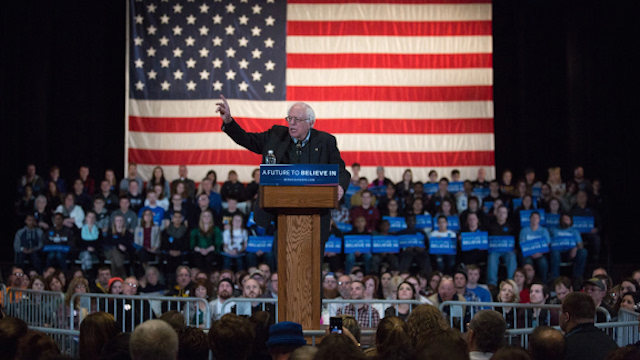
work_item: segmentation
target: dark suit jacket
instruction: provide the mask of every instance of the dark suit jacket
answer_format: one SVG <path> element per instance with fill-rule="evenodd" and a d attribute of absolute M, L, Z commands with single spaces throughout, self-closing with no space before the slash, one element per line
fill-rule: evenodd
<path fill-rule="evenodd" d="M 266 131 L 261 133 L 246 133 L 234 120 L 228 124 L 223 124 L 222 129 L 235 142 L 253 152 L 263 156 L 263 164 L 269 150 L 273 150 L 276 157 L 277 163 L 288 163 L 288 156 L 286 155 L 291 139 L 287 127 L 277 125 Z M 339 164 L 339 183 L 345 193 L 349 186 L 351 175 L 346 169 L 337 146 L 335 137 L 325 132 L 311 129 L 311 134 L 307 145 L 310 150 L 310 164 Z M 263 211 L 257 211 L 254 207 L 254 217 L 257 224 L 263 227 L 267 227 L 274 218 L 268 215 Z M 323 230 L 327 228 L 322 234 L 323 242 L 328 236 L 328 229 L 330 218 L 328 210 L 327 214 L 323 216 L 322 223 Z"/>

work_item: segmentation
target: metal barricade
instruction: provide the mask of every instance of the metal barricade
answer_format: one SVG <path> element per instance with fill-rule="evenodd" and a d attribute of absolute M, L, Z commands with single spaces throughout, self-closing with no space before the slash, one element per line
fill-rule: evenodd
<path fill-rule="evenodd" d="M 252 303 L 260 303 L 260 310 L 263 311 L 273 312 L 276 324 L 278 321 L 278 298 L 228 298 L 222 305 L 222 312 L 219 314 L 214 314 L 214 320 L 218 319 L 225 314 L 232 312 L 234 306 L 236 315 L 251 315 L 253 306 Z M 271 310 L 267 304 L 273 304 L 273 310 Z"/>
<path fill-rule="evenodd" d="M 620 309 L 618 316 L 618 321 L 613 323 L 607 323 L 607 325 L 612 324 L 617 324 L 614 333 L 614 340 L 622 347 L 640 341 L 639 325 L 640 313 L 629 311 L 625 309 Z M 601 324 L 596 324 L 597 327 L 602 327 Z"/>
<path fill-rule="evenodd" d="M 121 325 L 123 332 L 129 332 L 142 322 L 157 317 L 152 308 L 151 302 L 157 301 L 170 310 L 176 310 L 183 314 L 187 326 L 210 328 L 212 315 L 209 303 L 204 298 L 188 297 L 173 297 L 155 296 L 133 295 L 135 296 L 83 293 L 77 293 L 72 296 L 70 303 L 70 330 L 75 328 L 75 316 L 80 316 L 78 323 L 88 314 L 101 311 L 110 312 Z M 75 309 L 76 299 L 78 299 L 80 309 Z"/>
<path fill-rule="evenodd" d="M 60 292 L 42 291 L 23 289 L 14 289 L 10 288 L 6 293 L 5 302 L 5 313 L 9 316 L 19 318 L 26 322 L 28 326 L 60 328 L 63 324 L 60 323 L 63 318 L 59 314 L 64 303 L 65 294 Z"/>
<path fill-rule="evenodd" d="M 359 304 L 364 304 L 369 308 L 365 310 L 368 321 L 368 327 L 374 328 L 378 325 L 373 323 L 373 318 L 372 314 L 374 310 L 377 311 L 380 319 L 384 318 L 386 309 L 395 305 L 408 304 L 409 306 L 409 313 L 412 311 L 414 306 L 422 305 L 423 303 L 417 300 L 380 300 L 374 299 L 360 300 L 338 299 L 322 299 L 322 305 L 327 307 L 330 316 L 338 315 L 338 309 L 341 314 L 353 314 L 356 320 L 361 324 L 359 317 L 362 316 L 360 311 L 356 309 Z M 396 307 L 394 311 L 396 316 L 398 315 L 398 310 Z"/>
<path fill-rule="evenodd" d="M 3 283 L 0 283 L 0 310 L 5 306 L 4 302 L 5 302 L 7 298 L 7 294 L 6 287 Z"/>
<path fill-rule="evenodd" d="M 41 332 L 51 337 L 58 346 L 63 354 L 66 354 L 70 356 L 75 359 L 79 353 L 79 336 L 80 332 L 76 330 L 59 329 L 46 327 L 41 327 L 31 326 L 30 329 L 36 330 Z"/>

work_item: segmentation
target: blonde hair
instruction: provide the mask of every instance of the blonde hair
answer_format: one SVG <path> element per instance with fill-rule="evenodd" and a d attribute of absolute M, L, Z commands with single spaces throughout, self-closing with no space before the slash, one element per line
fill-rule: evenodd
<path fill-rule="evenodd" d="M 399 285 L 404 282 L 404 279 L 402 277 L 398 276 L 393 276 L 390 280 L 388 284 L 387 291 L 391 294 L 398 291 L 397 290 Z"/>
<path fill-rule="evenodd" d="M 415 347 L 419 335 L 431 330 L 445 330 L 449 329 L 449 325 L 445 319 L 441 311 L 436 306 L 424 304 L 425 305 L 420 305 L 414 308 L 407 319 L 408 331 L 412 343 Z"/>
<path fill-rule="evenodd" d="M 520 302 L 519 293 L 520 292 L 519 288 L 517 284 L 514 280 L 510 279 L 505 279 L 507 280 L 502 281 L 499 286 L 499 291 L 496 300 L 499 302 L 505 302 L 505 301 L 501 299 L 501 290 L 504 285 L 509 285 L 513 288 L 514 294 L 514 299 L 510 302 L 514 303 L 518 303 Z"/>

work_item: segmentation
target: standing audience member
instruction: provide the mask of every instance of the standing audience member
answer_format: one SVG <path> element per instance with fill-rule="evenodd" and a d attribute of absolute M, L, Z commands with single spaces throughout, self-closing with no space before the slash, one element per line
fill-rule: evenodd
<path fill-rule="evenodd" d="M 79 346 L 80 360 L 94 360 L 99 357 L 106 343 L 117 335 L 119 331 L 113 315 L 100 311 L 89 315 L 83 320 L 80 326 Z"/>
<path fill-rule="evenodd" d="M 302 327 L 299 323 L 284 321 L 270 326 L 269 333 L 269 338 L 266 345 L 271 355 L 272 360 L 289 360 L 291 352 L 300 347 L 306 345 L 306 341 L 303 336 Z"/>
<path fill-rule="evenodd" d="M 137 327 L 132 333 L 130 343 L 130 351 L 132 360 L 173 360 L 177 359 L 179 347 L 179 342 L 177 332 L 167 323 L 160 320 L 148 320 Z"/>
<path fill-rule="evenodd" d="M 565 346 L 565 340 L 562 332 L 547 326 L 537 326 L 529 337 L 529 352 L 533 360 L 562 360 L 564 356 Z"/>
<path fill-rule="evenodd" d="M 420 336 L 433 332 L 449 329 L 449 325 L 443 316 L 442 312 L 440 312 L 436 306 L 424 304 L 426 305 L 420 305 L 414 308 L 407 320 L 408 332 L 412 346 L 415 346 L 418 342 Z M 451 284 L 451 288 L 453 288 L 453 284 Z"/>
<path fill-rule="evenodd" d="M 203 330 L 195 327 L 186 327 L 185 329 L 178 331 L 178 335 L 179 347 L 177 360 L 209 360 L 209 348 L 208 337 Z"/>
<path fill-rule="evenodd" d="M 30 260 L 32 266 L 40 273 L 42 271 L 41 258 L 41 252 L 44 242 L 44 233 L 37 225 L 35 217 L 31 214 L 27 214 L 25 220 L 25 226 L 17 232 L 14 238 L 14 249 L 16 257 L 16 262 L 18 266 L 24 266 L 26 258 Z"/>
<path fill-rule="evenodd" d="M 462 337 L 459 331 L 452 329 L 429 332 L 421 335 L 416 346 L 416 359 L 421 360 L 469 360 L 470 358 L 468 346 Z"/>
<path fill-rule="evenodd" d="M 232 314 L 227 314 L 213 324 L 209 332 L 209 342 L 211 350 L 216 360 L 246 360 L 251 352 L 252 347 L 248 345 L 253 343 L 255 336 L 255 332 L 254 328 L 248 319 Z"/>
<path fill-rule="evenodd" d="M 467 341 L 469 345 L 470 357 L 471 360 L 489 360 L 497 350 L 504 345 L 504 339 L 507 326 L 505 319 L 498 313 L 492 310 L 481 310 L 475 314 L 468 326 L 467 337 Z"/>
<path fill-rule="evenodd" d="M 480 268 L 473 264 L 467 266 L 467 282 L 466 286 L 467 290 L 473 292 L 479 298 L 481 302 L 492 302 L 492 297 L 486 285 L 480 284 L 478 283 L 480 278 Z"/>
<path fill-rule="evenodd" d="M 592 297 L 587 294 L 579 292 L 573 292 L 566 296 L 561 306 L 560 323 L 560 327 L 565 333 L 565 345 L 564 360 L 581 360 L 585 359 L 602 360 L 606 358 L 607 354 L 618 348 L 616 342 L 607 334 L 594 326 L 595 311 L 596 307 Z"/>

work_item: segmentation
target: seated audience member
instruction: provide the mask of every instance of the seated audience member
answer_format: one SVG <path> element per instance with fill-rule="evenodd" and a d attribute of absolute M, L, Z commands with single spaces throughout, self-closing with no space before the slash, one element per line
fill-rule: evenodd
<path fill-rule="evenodd" d="M 222 235 L 222 239 L 217 247 L 222 249 L 221 254 L 223 258 L 223 268 L 228 269 L 232 268 L 232 262 L 235 262 L 238 271 L 244 270 L 248 266 L 255 266 L 254 262 L 256 258 L 250 258 L 246 252 L 249 234 L 244 224 L 244 216 L 240 213 L 233 215 L 229 229 L 225 229 Z"/>
<path fill-rule="evenodd" d="M 192 251 L 192 262 L 195 267 L 209 272 L 215 259 L 215 254 L 220 252 L 222 240 L 220 230 L 215 226 L 213 212 L 205 210 L 200 215 L 198 226 L 191 231 L 190 236 L 190 247 Z"/>
<path fill-rule="evenodd" d="M 259 191 L 260 183 L 260 169 L 256 167 L 252 172 L 251 176 L 252 180 L 245 188 L 245 192 L 244 199 L 247 201 L 253 202 L 257 201 Z"/>
<path fill-rule="evenodd" d="M 96 194 L 94 198 L 100 198 L 104 201 L 104 205 L 108 212 L 111 212 L 117 209 L 119 205 L 119 200 L 116 194 L 111 191 L 111 184 L 108 179 L 103 179 L 100 184 L 100 193 Z"/>
<path fill-rule="evenodd" d="M 571 281 L 567 276 L 561 276 L 553 280 L 553 286 L 555 290 L 556 295 L 555 299 L 549 301 L 550 304 L 561 304 L 565 297 L 570 293 L 574 291 Z"/>
<path fill-rule="evenodd" d="M 357 207 L 362 205 L 362 201 L 361 197 L 363 192 L 368 190 L 368 181 L 366 177 L 361 177 L 358 181 L 358 185 L 360 189 L 360 190 L 351 196 L 350 201 L 351 208 Z M 372 194 L 371 200 L 371 204 L 376 204 L 377 202 L 377 198 Z"/>
<path fill-rule="evenodd" d="M 99 358 L 103 348 L 107 342 L 116 336 L 119 332 L 116 322 L 112 314 L 101 311 L 89 315 L 83 320 L 80 326 L 79 347 L 80 360 L 94 360 Z"/>
<path fill-rule="evenodd" d="M 401 198 L 396 195 L 396 187 L 392 184 L 388 184 L 386 187 L 386 194 L 380 197 L 378 201 L 376 206 L 382 216 L 390 216 L 389 212 L 388 205 L 390 201 L 396 201 L 396 206 L 395 210 L 402 212 L 404 203 Z"/>
<path fill-rule="evenodd" d="M 188 170 L 186 165 L 180 165 L 178 172 L 179 176 L 177 179 L 173 180 L 171 184 L 171 188 L 175 190 L 178 183 L 182 182 L 185 187 L 186 197 L 193 199 L 196 193 L 196 189 L 195 182 L 191 179 L 188 178 Z"/>
<path fill-rule="evenodd" d="M 118 188 L 118 181 L 117 181 L 115 173 L 113 169 L 105 169 L 104 179 L 108 181 L 110 185 L 110 189 L 111 193 L 115 194 L 117 199 L 119 195 Z"/>
<path fill-rule="evenodd" d="M 144 212 L 151 211 L 153 223 L 158 227 L 162 225 L 162 221 L 164 217 L 165 210 L 157 204 L 157 196 L 156 191 L 152 189 L 147 191 L 146 199 L 145 204 L 149 204 L 141 208 L 138 213 L 139 218 L 143 217 Z"/>
<path fill-rule="evenodd" d="M 564 356 L 565 341 L 562 332 L 548 326 L 538 326 L 533 331 L 529 338 L 529 352 L 533 360 L 562 360 Z"/>
<path fill-rule="evenodd" d="M 38 359 L 55 359 L 55 356 L 60 356 L 60 347 L 55 343 L 51 337 L 39 331 L 29 329 L 24 336 L 19 339 L 17 350 L 15 359 L 25 360 Z"/>
<path fill-rule="evenodd" d="M 75 200 L 75 204 L 80 206 L 84 211 L 90 210 L 92 206 L 92 200 L 91 196 L 87 192 L 84 185 L 82 180 L 78 178 L 74 182 L 73 187 L 73 191 L 69 192 L 74 196 Z"/>
<path fill-rule="evenodd" d="M 169 198 L 164 195 L 164 192 L 161 185 L 155 185 L 153 189 L 157 196 L 156 203 L 158 206 L 162 208 L 165 212 L 168 210 L 169 206 Z M 149 205 L 149 201 L 147 200 L 146 199 L 144 205 L 147 206 Z M 164 215 L 163 218 L 164 220 Z"/>
<path fill-rule="evenodd" d="M 498 270 L 500 259 L 505 263 L 507 270 L 507 274 L 513 274 L 517 266 L 517 257 L 515 251 L 499 252 L 489 252 L 487 262 L 487 285 L 497 285 L 498 281 Z M 506 206 L 500 206 L 497 210 L 496 220 L 490 223 L 488 229 L 489 236 L 513 236 L 515 240 L 515 230 L 508 220 L 509 211 Z"/>
<path fill-rule="evenodd" d="M 448 191 L 449 181 L 447 178 L 441 178 L 438 184 L 438 190 L 431 198 L 427 210 L 431 213 L 437 212 L 441 205 L 443 201 L 448 200 L 452 206 L 452 212 L 455 213 L 457 212 L 455 206 L 456 200 L 453 194 Z"/>
<path fill-rule="evenodd" d="M 149 262 L 154 260 L 160 246 L 160 228 L 154 223 L 153 216 L 153 211 L 150 209 L 142 209 L 141 218 L 139 223 L 134 232 L 134 246 L 137 250 L 136 254 L 143 267 L 147 266 Z"/>
<path fill-rule="evenodd" d="M 357 258 L 361 258 L 364 263 L 365 272 L 369 272 L 371 267 L 372 255 L 369 251 L 368 253 L 354 252 L 356 253 L 345 254 L 345 272 L 350 273 L 355 264 Z M 344 235 L 371 235 L 371 232 L 367 228 L 367 222 L 364 216 L 359 216 L 356 218 L 354 218 L 353 223 L 354 225 L 353 230 Z"/>
<path fill-rule="evenodd" d="M 107 210 L 104 206 L 104 200 L 101 198 L 95 198 L 93 201 L 93 205 L 92 210 L 96 215 L 96 225 L 103 233 L 107 233 L 110 223 L 110 218 Z"/>
<path fill-rule="evenodd" d="M 605 309 L 613 316 L 615 315 L 612 308 L 604 302 L 604 300 L 607 294 L 607 287 L 603 281 L 597 277 L 595 277 L 585 281 L 582 285 L 584 292 L 591 297 L 595 305 L 594 308 L 602 307 Z M 596 322 L 601 323 L 607 321 L 606 316 L 601 312 L 596 312 Z"/>
<path fill-rule="evenodd" d="M 0 318 L 0 359 L 14 359 L 17 351 L 20 339 L 26 336 L 29 330 L 27 324 L 21 319 L 13 317 Z"/>
<path fill-rule="evenodd" d="M 515 194 L 515 186 L 513 182 L 513 175 L 510 169 L 505 169 L 502 174 L 500 184 L 500 189 L 503 194 L 511 195 Z"/>
<path fill-rule="evenodd" d="M 640 286 L 633 278 L 624 278 L 620 284 L 620 288 L 621 288 L 619 296 L 621 297 L 627 293 L 637 293 Z"/>
<path fill-rule="evenodd" d="M 180 265 L 176 270 L 176 285 L 172 288 L 168 292 L 167 296 L 180 297 L 187 297 L 190 295 L 193 284 L 191 280 L 191 271 L 189 267 L 184 265 Z"/>
<path fill-rule="evenodd" d="M 492 310 L 481 310 L 475 314 L 468 326 L 467 337 L 471 360 L 488 360 L 500 348 L 504 345 L 505 332 L 507 328 L 506 320 L 498 313 Z"/>
<path fill-rule="evenodd" d="M 601 233 L 601 219 L 599 213 L 593 208 L 588 205 L 588 193 L 581 189 L 577 194 L 576 203 L 569 212 L 573 217 L 577 216 L 594 217 L 594 228 L 589 233 L 583 234 L 583 238 L 590 248 L 589 252 L 592 256 L 593 261 L 597 263 L 599 259 L 601 244 L 600 231 Z"/>
<path fill-rule="evenodd" d="M 90 286 L 87 290 L 92 293 L 105 294 L 109 294 L 108 287 L 109 281 L 112 277 L 111 268 L 107 265 L 101 265 L 97 271 L 97 276 L 94 282 L 92 282 Z"/>
<path fill-rule="evenodd" d="M 119 208 L 115 210 L 111 213 L 111 219 L 110 221 L 113 226 L 113 221 L 115 217 L 119 215 L 124 217 L 125 221 L 125 226 L 128 232 L 133 233 L 135 229 L 138 224 L 138 216 L 134 211 L 130 209 L 130 202 L 129 198 L 125 197 L 121 197 L 119 200 Z"/>
<path fill-rule="evenodd" d="M 244 213 L 238 209 L 238 200 L 233 197 L 227 198 L 227 208 L 222 210 L 221 214 L 222 220 L 223 230 L 231 227 L 232 218 L 236 215 L 242 215 L 244 218 Z"/>
<path fill-rule="evenodd" d="M 244 201 L 245 189 L 244 184 L 238 181 L 238 176 L 235 170 L 231 170 L 228 174 L 228 181 L 224 182 L 221 188 L 220 193 L 223 202 L 226 202 L 229 197 L 232 197 L 236 199 L 240 202 Z"/>
<path fill-rule="evenodd" d="M 442 238 L 456 238 L 457 236 L 455 232 L 448 229 L 448 221 L 447 216 L 441 215 L 437 217 L 437 228 L 429 234 L 429 239 Z M 435 255 L 437 267 L 439 270 L 447 274 L 451 274 L 455 266 L 456 259 L 456 255 L 445 255 L 439 254 Z"/>
<path fill-rule="evenodd" d="M 528 168 L 526 169 L 525 170 L 525 182 L 527 189 L 527 191 L 532 192 L 533 188 L 541 188 L 542 186 L 542 182 L 537 180 L 535 170 L 532 168 Z"/>
<path fill-rule="evenodd" d="M 462 262 L 467 265 L 472 264 L 477 264 L 481 262 L 487 258 L 487 250 L 472 249 L 467 251 L 461 251 Z M 478 217 L 476 213 L 469 213 L 467 217 L 467 223 L 461 223 L 461 233 L 476 233 L 483 232 L 484 228 L 483 229 L 484 224 L 481 224 Z M 459 239 L 461 240 L 461 235 L 459 235 Z"/>
<path fill-rule="evenodd" d="M 52 214 L 49 208 L 47 198 L 43 195 L 38 195 L 35 200 L 35 206 L 31 213 L 33 214 L 35 219 L 38 226 L 44 230 L 48 230 L 52 225 Z M 50 204 L 54 208 L 61 204 L 61 200 L 56 204 Z"/>
<path fill-rule="evenodd" d="M 98 260 L 101 255 L 102 242 L 103 242 L 101 229 L 99 229 L 95 222 L 96 220 L 96 214 L 92 211 L 88 211 L 85 218 L 85 223 L 82 227 L 81 234 L 77 247 L 80 252 L 79 257 L 82 269 L 85 272 L 92 269 L 94 260 Z"/>
<path fill-rule="evenodd" d="M 338 334 L 334 333 L 324 337 L 318 346 L 318 350 L 313 360 L 362 360 L 364 357 L 355 339 L 346 332 L 349 330 L 343 330 L 344 334 Z"/>
<path fill-rule="evenodd" d="M 135 252 L 133 245 L 133 234 L 127 230 L 124 216 L 120 215 L 116 215 L 113 220 L 113 223 L 107 234 L 104 238 L 103 245 L 104 254 L 106 259 L 110 260 L 112 273 L 116 276 L 121 277 L 125 277 L 127 273 L 124 263 L 126 256 L 133 260 L 133 255 Z"/>
<path fill-rule="evenodd" d="M 241 302 L 232 307 L 231 312 L 232 312 L 238 315 L 250 315 L 260 311 L 266 311 L 275 319 L 275 307 L 274 303 L 263 303 L 259 301 L 254 302 Z M 252 278 L 248 278 L 244 283 L 242 297 L 246 298 L 257 299 L 262 295 L 262 289 L 258 281 Z"/>
<path fill-rule="evenodd" d="M 381 197 L 386 195 L 386 188 L 389 184 L 393 185 L 390 179 L 385 177 L 385 168 L 379 165 L 376 169 L 376 173 L 377 177 L 371 183 L 368 187 L 377 197 Z"/>
<path fill-rule="evenodd" d="M 130 343 L 131 360 L 174 360 L 178 357 L 179 343 L 177 332 L 167 323 L 160 320 L 148 320 L 137 327 L 132 333 Z"/>
<path fill-rule="evenodd" d="M 87 166 L 81 166 L 78 173 L 80 179 L 87 194 L 92 196 L 95 192 L 95 180 L 91 177 L 89 176 L 90 172 L 89 167 Z"/>
<path fill-rule="evenodd" d="M 479 267 L 472 264 L 466 267 L 467 273 L 467 282 L 466 286 L 468 290 L 476 294 L 477 297 L 483 302 L 492 302 L 492 297 L 490 292 L 488 289 L 487 285 L 479 284 L 480 274 L 481 272 Z"/>
<path fill-rule="evenodd" d="M 483 209 L 485 213 L 489 212 L 491 207 L 497 200 L 501 200 L 505 205 L 507 202 L 507 197 L 501 193 L 500 188 L 499 182 L 496 180 L 492 180 L 489 184 L 489 188 L 490 190 L 489 195 L 482 199 L 483 204 L 484 208 Z"/>
<path fill-rule="evenodd" d="M 60 308 L 56 312 L 58 319 L 58 324 L 62 324 L 63 328 L 68 329 L 69 327 L 71 315 L 71 300 L 73 295 L 87 293 L 89 285 L 87 280 L 83 277 L 74 277 L 69 283 L 65 297 L 64 303 L 60 304 Z M 86 316 L 87 309 L 81 309 L 80 304 L 81 296 L 75 297 L 73 320 L 73 329 L 79 329 L 79 322 L 80 318 Z"/>
<path fill-rule="evenodd" d="M 413 193 L 408 196 L 405 200 L 408 209 L 410 203 L 411 205 L 415 200 L 419 199 L 421 200 L 423 205 L 428 204 L 429 200 L 429 195 L 425 192 L 424 191 L 424 185 L 421 181 L 418 181 L 414 183 L 414 185 L 413 189 L 414 189 Z"/>
<path fill-rule="evenodd" d="M 381 220 L 380 212 L 378 210 L 374 205 L 371 191 L 366 190 L 361 193 L 361 200 L 362 204 L 359 206 L 352 206 L 350 216 L 353 222 L 359 217 L 364 217 L 366 221 L 366 228 L 369 233 L 377 229 L 379 221 Z"/>
<path fill-rule="evenodd" d="M 442 302 L 449 301 L 466 301 L 463 295 L 459 294 L 457 291 L 454 280 L 451 276 L 446 275 L 442 277 L 435 294 L 429 297 L 428 300 L 432 302 L 434 306 L 438 307 Z M 467 323 L 470 318 L 470 307 L 462 306 L 463 319 L 455 318 L 454 323 L 460 323 L 460 320 L 466 321 L 462 323 Z M 451 306 L 446 306 L 441 310 L 448 320 L 452 315 L 452 311 Z"/>
<path fill-rule="evenodd" d="M 468 346 L 460 332 L 454 329 L 449 329 L 445 330 L 438 330 L 422 334 L 419 338 L 416 347 L 416 359 L 419 360 L 445 359 L 450 360 L 469 360 L 470 358 Z"/>
<path fill-rule="evenodd" d="M 518 287 L 514 280 L 508 279 L 500 283 L 499 292 L 496 299 L 497 302 L 506 303 L 512 303 L 516 304 L 520 302 L 518 291 Z M 515 308 L 507 306 L 497 307 L 494 310 L 501 314 L 506 321 L 507 327 L 509 329 L 516 328 L 516 321 L 517 317 L 515 316 L 516 310 Z"/>
<path fill-rule="evenodd" d="M 471 302 L 479 302 L 480 298 L 473 292 L 467 289 L 467 284 L 468 278 L 467 274 L 465 270 L 460 269 L 455 272 L 454 277 L 454 283 L 456 290 L 456 292 L 464 297 L 466 301 Z"/>
<path fill-rule="evenodd" d="M 189 211 L 188 226 L 191 229 L 198 228 L 201 213 L 208 210 L 214 215 L 214 223 L 221 228 L 222 224 L 221 219 L 219 216 L 220 212 L 216 213 L 214 209 L 210 207 L 210 201 L 208 196 L 204 194 L 199 194 L 197 197 L 195 206 Z"/>
<path fill-rule="evenodd" d="M 128 168 L 127 175 L 120 181 L 119 188 L 120 195 L 124 195 L 129 191 L 131 182 L 136 182 L 138 185 L 138 189 L 143 189 L 143 179 L 138 175 L 137 170 L 137 164 L 133 163 L 129 163 Z"/>
<path fill-rule="evenodd" d="M 529 286 L 526 282 L 526 271 L 522 268 L 517 268 L 513 273 L 512 277 L 517 286 L 519 290 L 519 294 L 518 295 L 520 299 L 520 303 L 529 303 Z"/>
<path fill-rule="evenodd" d="M 573 220 L 571 215 L 563 214 L 560 219 L 560 224 L 559 228 L 551 229 L 551 234 L 555 237 L 566 237 L 575 238 L 576 246 L 563 252 L 551 250 L 551 274 L 552 278 L 556 278 L 560 276 L 560 263 L 563 257 L 573 261 L 573 277 L 577 279 L 582 279 L 587 259 L 587 250 L 584 248 L 580 234 L 573 226 Z"/>
<path fill-rule="evenodd" d="M 184 200 L 182 196 L 178 194 L 171 194 L 171 202 L 168 209 L 165 213 L 163 221 L 163 229 L 167 228 L 171 222 L 173 214 L 177 212 L 181 214 L 182 218 L 181 222 L 186 222 L 185 226 L 188 226 L 189 210 L 190 204 Z M 184 186 L 181 182 L 179 186 Z"/>
<path fill-rule="evenodd" d="M 533 211 L 530 216 L 530 225 L 521 229 L 519 237 L 520 244 L 541 238 L 545 240 L 547 244 L 551 244 L 551 238 L 549 232 L 546 228 L 540 226 L 540 213 Z M 548 280 L 549 266 L 546 254 L 542 253 L 534 253 L 534 254 L 523 259 L 524 262 L 530 264 L 535 264 L 537 273 L 545 284 Z"/>
<path fill-rule="evenodd" d="M 187 259 L 190 248 L 190 234 L 184 223 L 184 219 L 181 212 L 173 212 L 171 219 L 171 223 L 165 227 L 161 234 L 160 250 L 166 261 L 166 273 L 170 275 L 174 273 L 179 265 L 180 265 Z"/>
<path fill-rule="evenodd" d="M 140 210 L 144 205 L 145 199 L 144 195 L 140 189 L 142 189 L 142 185 L 139 185 L 137 181 L 133 181 L 128 184 L 128 191 L 125 192 L 125 196 L 130 200 L 131 210 L 138 214 Z"/>
<path fill-rule="evenodd" d="M 232 314 L 227 314 L 213 324 L 209 332 L 209 342 L 211 350 L 216 360 L 246 360 L 251 352 L 252 347 L 247 345 L 253 343 L 255 336 L 255 331 L 253 326 L 248 319 Z"/>
<path fill-rule="evenodd" d="M 404 321 L 406 321 L 411 312 L 411 309 L 416 306 L 411 304 L 405 303 L 400 303 L 387 308 L 385 311 L 385 317 L 396 317 Z M 415 300 L 417 294 L 414 285 L 408 282 L 404 281 L 398 286 L 397 291 L 397 300 Z"/>
<path fill-rule="evenodd" d="M 26 282 L 29 282 L 25 278 L 26 276 L 22 267 L 17 266 L 13 266 L 9 275 L 6 290 L 15 289 L 26 288 Z M 18 302 L 20 296 L 10 296 L 9 299 L 3 299 L 4 293 L 0 291 L 0 305 L 7 307 L 11 303 Z M 21 293 L 17 292 L 16 295 Z M 18 299 L 15 298 L 18 297 Z"/>
<path fill-rule="evenodd" d="M 523 308 L 518 311 L 518 328 L 533 327 L 541 325 L 554 326 L 558 325 L 558 314 L 557 310 L 553 309 L 529 308 Z M 531 304 L 538 305 L 544 305 L 549 297 L 549 290 L 546 284 L 534 281 L 531 285 L 529 295 Z"/>
<path fill-rule="evenodd" d="M 192 286 L 190 297 L 203 299 L 206 301 L 200 301 L 189 304 L 190 308 L 190 316 L 189 323 L 203 328 L 207 323 L 207 312 L 211 316 L 212 309 L 215 305 L 213 300 L 214 296 L 213 288 L 207 279 L 196 279 Z"/>
<path fill-rule="evenodd" d="M 16 263 L 20 266 L 24 266 L 26 258 L 30 261 L 32 266 L 39 272 L 42 272 L 41 256 L 44 243 L 44 232 L 38 227 L 34 215 L 28 214 L 25 218 L 25 227 L 17 231 L 14 238 L 14 249 L 16 257 Z"/>
<path fill-rule="evenodd" d="M 179 347 L 177 360 L 209 360 L 209 346 L 208 337 L 203 330 L 195 327 L 186 327 L 185 329 L 178 331 Z"/>
<path fill-rule="evenodd" d="M 208 178 L 204 178 L 201 183 L 201 191 L 198 193 L 197 198 L 201 195 L 206 195 L 208 199 L 208 205 L 214 212 L 217 218 L 221 214 L 222 210 L 222 200 L 221 196 L 219 192 L 215 191 L 215 188 L 218 184 L 215 183 L 215 181 Z"/>
<path fill-rule="evenodd" d="M 42 178 L 36 173 L 36 166 L 33 164 L 28 164 L 26 169 L 26 173 L 20 178 L 18 185 L 18 191 L 20 195 L 24 195 L 24 188 L 28 185 L 32 187 L 33 193 L 38 194 L 44 189 L 44 182 Z"/>
<path fill-rule="evenodd" d="M 560 323 L 560 327 L 565 333 L 565 344 L 564 359 L 568 360 L 589 359 L 600 360 L 605 358 L 607 354 L 618 348 L 616 342 L 605 332 L 595 327 L 594 323 L 596 304 L 591 296 L 587 293 L 573 292 L 566 296 L 561 306 Z"/>
<path fill-rule="evenodd" d="M 548 178 L 547 183 L 551 189 L 553 196 L 560 198 L 564 196 L 566 189 L 566 184 L 562 181 L 561 174 L 561 167 L 549 167 L 548 170 Z"/>
<path fill-rule="evenodd" d="M 491 358 L 493 360 L 532 360 L 530 354 L 520 346 L 507 345 L 500 348 Z"/>
<path fill-rule="evenodd" d="M 216 294 L 217 292 L 217 298 L 213 301 L 213 305 L 211 307 L 212 315 L 212 319 L 215 321 L 220 319 L 224 315 L 230 312 L 231 307 L 236 304 L 230 304 L 225 307 L 224 304 L 227 300 L 233 296 L 233 292 L 234 288 L 232 281 L 229 279 L 221 279 L 218 284 Z"/>
<path fill-rule="evenodd" d="M 396 191 L 395 192 L 396 196 L 403 201 L 408 197 L 414 192 L 414 186 L 412 173 L 411 169 L 406 169 L 403 174 L 402 181 L 398 182 L 395 186 Z"/>
<path fill-rule="evenodd" d="M 301 325 L 297 323 L 288 321 L 284 321 L 270 326 L 269 331 L 269 338 L 266 345 L 273 360 L 289 360 L 291 352 L 300 347 L 306 345 L 306 340 L 304 339 Z"/>
<path fill-rule="evenodd" d="M 466 224 L 468 215 L 472 213 L 477 215 L 478 219 L 481 224 L 487 224 L 486 218 L 485 214 L 480 207 L 479 199 L 474 196 L 470 196 L 467 204 L 467 208 L 460 213 L 459 220 L 461 224 Z"/>
<path fill-rule="evenodd" d="M 73 194 L 67 194 L 64 198 L 64 203 L 60 205 L 56 208 L 55 213 L 62 213 L 65 218 L 64 222 L 63 222 L 66 227 L 72 228 L 75 226 L 76 229 L 81 229 L 83 225 L 85 217 L 85 213 L 83 209 L 79 206 L 75 204 L 75 199 Z"/>
<path fill-rule="evenodd" d="M 380 316 L 378 312 L 375 308 L 370 308 L 370 304 L 360 303 L 352 303 L 343 308 L 339 308 L 336 313 L 338 316 L 344 314 L 354 316 L 358 323 L 361 327 L 372 328 L 377 327 L 380 320 Z M 364 291 L 365 287 L 362 281 L 351 281 L 350 290 L 350 300 L 364 300 Z"/>
<path fill-rule="evenodd" d="M 473 183 L 469 180 L 465 180 L 463 183 L 463 191 L 459 192 L 455 194 L 456 200 L 456 207 L 459 212 L 463 212 L 468 209 L 468 205 L 470 197 L 474 197 L 477 199 L 478 207 L 482 211 L 482 200 L 474 191 Z"/>
<path fill-rule="evenodd" d="M 152 175 L 150 179 L 147 184 L 147 191 L 153 190 L 156 191 L 157 197 L 159 199 L 167 198 L 170 194 L 170 188 L 169 183 L 165 178 L 163 169 L 159 166 L 157 166 L 152 170 Z M 161 187 L 160 192 L 154 187 L 158 185 Z"/>

